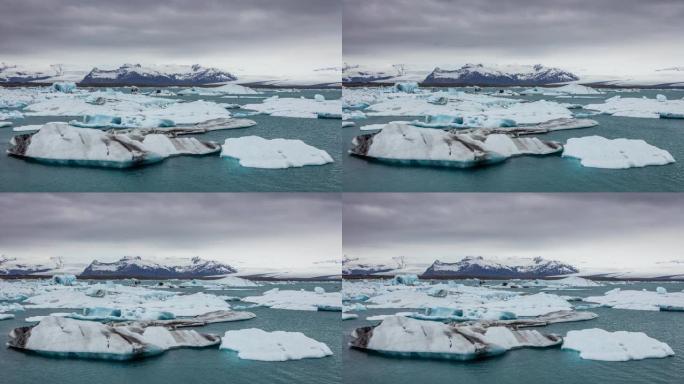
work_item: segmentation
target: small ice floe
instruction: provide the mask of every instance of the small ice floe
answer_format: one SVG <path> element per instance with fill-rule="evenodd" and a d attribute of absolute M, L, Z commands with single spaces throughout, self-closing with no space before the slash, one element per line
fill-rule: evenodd
<path fill-rule="evenodd" d="M 561 337 L 553 334 L 545 335 L 535 330 L 518 330 L 513 327 L 497 326 L 483 326 L 479 324 L 465 325 L 444 324 L 436 322 L 418 320 L 399 316 L 388 316 L 377 326 L 358 328 L 351 335 L 355 338 L 350 342 L 350 346 L 357 349 L 403 357 L 433 358 L 459 360 L 471 360 L 503 354 L 508 350 L 527 347 L 534 348 L 544 348 L 559 345 L 562 341 Z"/>
<path fill-rule="evenodd" d="M 269 332 L 259 329 L 251 328 L 246 329 L 227 331 L 221 341 L 220 349 L 235 351 L 240 359 L 264 361 L 278 361 L 299 360 L 307 358 L 322 358 L 334 354 L 326 344 L 308 337 L 300 332 L 291 332 L 279 331 Z"/>
<path fill-rule="evenodd" d="M 337 115 L 341 115 L 341 104 L 340 100 L 324 100 L 318 101 L 314 99 L 300 98 L 283 98 L 276 96 L 264 99 L 262 103 L 254 104 L 249 104 L 243 105 L 243 108 L 278 117 L 313 118 L 319 118 L 319 114 Z"/>
<path fill-rule="evenodd" d="M 602 329 L 595 328 L 589 329 L 569 331 L 563 342 L 562 349 L 572 350 L 577 351 L 582 359 L 608 361 L 619 361 L 640 360 L 648 358 L 662 358 L 674 355 L 673 350 L 666 344 L 650 337 L 644 333 L 640 332 L 629 332 L 625 331 L 609 332 Z"/>
<path fill-rule="evenodd" d="M 143 165 L 161 161 L 170 156 L 187 155 L 205 155 L 220 152 L 220 146 L 214 142 L 203 142 L 193 138 L 179 138 L 158 134 L 153 134 L 144 136 L 132 134 L 118 134 L 114 132 L 105 132 L 98 129 L 82 128 L 73 127 L 65 123 L 47 123 L 36 133 L 15 136 L 11 139 L 8 154 L 22 158 L 27 158 L 46 163 L 118 168 L 125 168 Z"/>
<path fill-rule="evenodd" d="M 135 134 L 139 135 L 158 134 L 164 134 L 170 136 L 197 134 L 221 130 L 248 128 L 257 124 L 255 121 L 247 119 L 229 118 L 218 118 L 194 124 L 188 124 L 165 127 L 139 128 L 129 129 L 118 129 L 112 132 L 120 134 Z"/>
<path fill-rule="evenodd" d="M 350 121 L 343 121 L 342 124 L 342 128 L 346 128 L 353 127 L 356 125 L 354 122 Z"/>
<path fill-rule="evenodd" d="M 684 307 L 684 292 L 676 292 L 650 291 L 624 290 L 617 288 L 607 292 L 602 296 L 593 296 L 583 299 L 587 302 L 597 303 L 607 307 L 619 309 L 661 311 L 675 311 Z"/>
<path fill-rule="evenodd" d="M 260 296 L 249 296 L 242 299 L 244 302 L 249 302 L 276 309 L 298 310 L 309 311 L 342 311 L 341 292 L 330 292 L 318 293 L 310 291 L 282 290 L 275 288 L 265 292 Z"/>
<path fill-rule="evenodd" d="M 341 318 L 343 320 L 351 320 L 358 319 L 358 314 L 342 313 Z"/>
<path fill-rule="evenodd" d="M 13 314 L 0 313 L 0 320 L 5 320 L 12 319 L 16 316 Z"/>
<path fill-rule="evenodd" d="M 274 139 L 270 140 L 257 136 L 247 136 L 238 138 L 230 138 L 226 139 L 222 147 L 221 156 L 238 159 L 241 166 L 255 168 L 281 169 L 293 167 L 301 167 L 309 165 L 322 165 L 333 162 L 332 157 L 325 151 L 306 144 L 302 140 L 284 139 Z"/>
<path fill-rule="evenodd" d="M 0 121 L 0 128 L 3 128 L 12 126 L 12 122 L 4 121 Z"/>
<path fill-rule="evenodd" d="M 19 349 L 50 356 L 113 360 L 127 360 L 159 354 L 169 349 L 186 347 L 195 348 L 207 347 L 219 344 L 221 339 L 216 335 L 199 333 L 193 330 L 172 330 L 164 327 L 114 326 L 88 321 L 83 321 L 59 317 L 48 316 L 44 318 L 35 326 L 16 328 L 10 332 L 8 344 L 11 348 Z"/>
<path fill-rule="evenodd" d="M 579 159 L 582 165 L 586 167 L 617 169 L 623 169 L 635 167 L 643 167 L 653 165 L 665 165 L 676 161 L 669 152 L 651 145 L 642 140 L 623 139 L 609 139 L 599 136 L 588 136 L 586 137 L 569 139 L 565 145 L 562 156 L 575 158 Z"/>
<path fill-rule="evenodd" d="M 642 118 L 660 118 L 663 116 L 684 114 L 684 100 L 667 100 L 667 98 L 659 98 L 653 99 L 645 98 L 626 98 L 618 95 L 605 100 L 604 103 L 588 104 L 584 108 L 615 116 Z"/>
<path fill-rule="evenodd" d="M 403 164 L 457 167 L 463 168 L 500 162 L 512 156 L 529 155 L 546 155 L 561 152 L 562 146 L 557 142 L 544 142 L 536 138 L 525 138 L 515 137 L 503 134 L 483 134 L 479 132 L 460 133 L 456 131 L 449 132 L 437 129 L 418 128 L 403 124 L 388 124 L 379 133 L 357 136 L 353 141 L 353 146 L 349 153 L 357 156 Z"/>

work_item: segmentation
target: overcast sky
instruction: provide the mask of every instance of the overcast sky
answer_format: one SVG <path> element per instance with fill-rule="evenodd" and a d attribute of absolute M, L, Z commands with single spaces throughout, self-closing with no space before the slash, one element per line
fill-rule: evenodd
<path fill-rule="evenodd" d="M 585 268 L 646 267 L 660 261 L 684 259 L 684 194 L 633 194 L 627 193 L 605 194 L 421 194 L 345 194 L 343 209 L 343 242 L 345 255 L 373 262 L 389 262 L 393 256 L 406 256 L 408 262 L 430 263 L 436 259 L 443 261 L 457 261 L 466 256 L 498 256 L 541 257 L 560 260 Z"/>
<path fill-rule="evenodd" d="M 178 64 L 199 64 L 227 69 L 242 68 L 254 73 L 266 74 L 296 73 L 314 68 L 340 65 L 341 41 L 341 2 L 332 0 L 118 0 L 3 0 L 0 4 L 0 60 L 17 64 L 42 65 L 61 63 L 84 65 L 102 65 L 111 63 Z"/>
<path fill-rule="evenodd" d="M 312 262 L 341 259 L 341 204 L 338 194 L 239 193 L 233 194 L 136 194 L 132 193 L 94 194 L 4 194 L 0 195 L 0 254 L 27 260 L 44 261 L 53 256 L 61 256 L 68 262 L 110 261 L 125 256 L 140 256 L 153 258 L 198 256 L 246 266 L 292 269 L 301 266 L 310 266 Z"/>
<path fill-rule="evenodd" d="M 545 65 L 562 67 L 589 74 L 632 74 L 652 71 L 658 68 L 684 65 L 683 37 L 684 33 L 684 1 L 678 0 L 443 0 L 342 0 L 344 4 L 343 21 L 343 42 L 344 58 L 346 62 L 377 65 L 401 63 L 432 67 L 436 65 L 459 65 L 469 62 L 531 64 L 540 63 Z"/>

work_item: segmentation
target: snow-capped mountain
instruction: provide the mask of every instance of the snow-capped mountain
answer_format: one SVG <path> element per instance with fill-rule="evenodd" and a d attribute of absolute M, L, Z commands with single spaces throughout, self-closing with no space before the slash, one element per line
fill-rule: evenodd
<path fill-rule="evenodd" d="M 99 277 L 130 277 L 153 278 L 191 278 L 229 274 L 237 272 L 232 266 L 209 260 L 204 260 L 198 257 L 193 258 L 184 263 L 175 264 L 166 264 L 155 261 L 142 259 L 141 257 L 124 257 L 117 261 L 108 263 L 95 260 L 89 264 L 80 275 L 81 278 Z"/>
<path fill-rule="evenodd" d="M 117 85 L 140 85 L 159 86 L 182 85 L 197 85 L 218 83 L 237 80 L 237 77 L 230 73 L 222 71 L 216 68 L 207 68 L 197 64 L 191 66 L 177 65 L 153 66 L 143 66 L 139 64 L 125 64 L 116 69 L 108 70 L 94 68 L 85 76 L 81 82 L 84 85 L 108 84 Z"/>
<path fill-rule="evenodd" d="M 576 75 L 558 68 L 546 67 L 542 65 L 498 65 L 466 64 L 460 68 L 451 70 L 437 67 L 425 78 L 424 83 L 429 84 L 498 85 L 539 85 L 566 82 L 580 80 Z"/>
<path fill-rule="evenodd" d="M 52 270 L 56 268 L 56 265 L 48 264 L 31 264 L 20 261 L 15 258 L 10 258 L 0 254 L 0 275 L 9 276 L 16 276 L 20 275 L 22 276 L 35 274 Z"/>
<path fill-rule="evenodd" d="M 344 276 L 361 275 L 370 275 L 379 273 L 388 272 L 397 269 L 398 265 L 376 264 L 364 263 L 360 262 L 358 258 L 351 258 L 345 255 L 342 261 L 342 273 Z"/>
<path fill-rule="evenodd" d="M 521 278 L 537 278 L 570 274 L 580 272 L 577 268 L 571 265 L 554 260 L 547 260 L 540 257 L 532 258 L 516 258 L 512 257 L 506 258 L 466 257 L 455 263 L 447 263 L 437 260 L 423 273 L 422 277 L 480 277 Z"/>
<path fill-rule="evenodd" d="M 399 76 L 400 72 L 396 68 L 392 70 L 376 70 L 360 66 L 361 65 L 350 65 L 345 63 L 345 64 L 342 68 L 342 79 L 343 83 L 368 83 L 383 80 L 387 80 Z"/>

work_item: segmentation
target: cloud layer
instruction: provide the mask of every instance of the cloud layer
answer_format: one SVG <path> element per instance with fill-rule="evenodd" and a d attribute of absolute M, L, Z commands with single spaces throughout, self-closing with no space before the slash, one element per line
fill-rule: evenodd
<path fill-rule="evenodd" d="M 370 260 L 386 260 L 392 256 L 403 255 L 417 261 L 430 262 L 435 259 L 452 260 L 471 255 L 496 256 L 538 256 L 561 259 L 589 266 L 606 266 L 618 260 L 624 266 L 650 265 L 656 260 L 668 260 L 682 258 L 680 251 L 684 242 L 680 235 L 684 229 L 684 196 L 676 194 L 345 194 L 343 212 L 343 241 L 345 253 Z"/>
<path fill-rule="evenodd" d="M 31 60 L 46 63 L 62 62 L 99 64 L 143 61 L 147 63 L 200 63 L 208 65 L 245 66 L 260 65 L 266 68 L 270 65 L 275 72 L 281 66 L 291 67 L 339 63 L 341 44 L 341 4 L 336 1 L 306 0 L 284 0 L 278 1 L 256 0 L 195 0 L 190 2 L 178 0 L 115 1 L 99 0 L 85 2 L 76 0 L 43 1 L 39 0 L 6 0 L 0 3 L 0 14 L 4 16 L 0 26 L 0 59 L 23 62 Z"/>
<path fill-rule="evenodd" d="M 153 257 L 187 257 L 198 256 L 228 261 L 238 260 L 251 265 L 307 265 L 313 261 L 339 258 L 341 239 L 341 207 L 338 194 L 247 194 L 115 194 L 3 194 L 0 199 L 0 252 L 10 256 L 40 260 L 59 255 L 70 261 L 83 261 L 113 259 L 127 255 L 137 255 Z"/>
<path fill-rule="evenodd" d="M 343 0 L 343 49 L 346 60 L 358 62 L 403 62 L 410 64 L 460 63 L 473 61 L 534 63 L 539 62 L 584 68 L 590 71 L 605 71 L 615 66 L 626 67 L 634 71 L 684 63 L 684 55 L 681 51 L 681 37 L 684 33 L 684 2 L 676 0 L 656 0 L 647 2 L 635 0 L 524 0 L 509 1 L 493 0 L 428 0 L 419 2 L 408 0 Z"/>

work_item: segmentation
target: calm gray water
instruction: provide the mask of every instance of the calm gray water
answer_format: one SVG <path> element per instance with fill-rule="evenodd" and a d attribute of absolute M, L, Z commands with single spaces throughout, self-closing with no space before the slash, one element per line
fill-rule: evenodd
<path fill-rule="evenodd" d="M 684 320 L 684 312 L 658 312 L 594 308 L 589 311 L 599 314 L 598 318 L 590 321 L 559 324 L 535 329 L 545 333 L 555 333 L 564 335 L 571 329 L 602 328 L 609 331 L 639 331 L 668 344 L 675 351 L 675 356 L 666 358 L 624 362 L 605 362 L 579 359 L 578 353 L 556 349 L 523 349 L 510 351 L 500 357 L 468 362 L 410 359 L 373 355 L 346 347 L 353 329 L 378 323 L 364 320 L 368 316 L 379 314 L 391 314 L 405 310 L 372 310 L 357 312 L 360 319 L 343 321 L 343 327 L 345 349 L 343 353 L 343 382 L 348 383 L 383 383 L 402 384 L 450 382 L 455 383 L 501 384 L 525 384 L 646 383 L 681 383 L 684 370 L 684 336 L 681 325 Z M 657 286 L 664 286 L 670 291 L 684 290 L 684 283 L 635 283 L 626 285 L 612 285 L 582 290 L 550 291 L 558 294 L 584 297 L 598 295 L 616 287 L 639 290 L 643 288 L 654 291 Z M 522 290 L 535 293 L 537 289 Z"/>
<path fill-rule="evenodd" d="M 543 140 L 556 140 L 564 143 L 568 138 L 597 135 L 612 139 L 618 138 L 642 139 L 650 144 L 670 152 L 677 162 L 669 165 L 615 170 L 582 167 L 577 160 L 564 158 L 559 155 L 543 157 L 516 157 L 499 164 L 479 168 L 461 169 L 402 166 L 369 161 L 350 156 L 346 152 L 350 149 L 352 137 L 366 132 L 358 130 L 358 126 L 400 120 L 422 119 L 422 117 L 374 117 L 363 120 L 355 120 L 357 127 L 343 128 L 344 158 L 344 190 L 358 192 L 445 192 L 452 191 L 475 192 L 595 192 L 684 191 L 684 120 L 622 118 L 600 115 L 591 117 L 599 122 L 599 126 L 587 129 L 563 131 L 537 136 Z M 625 97 L 655 97 L 659 92 L 674 100 L 684 97 L 684 91 L 643 90 L 637 93 L 609 93 L 598 98 L 566 98 L 556 99 L 552 96 L 527 96 L 518 98 L 529 100 L 543 99 L 567 103 L 581 104 L 600 103 L 602 99 L 618 95 Z"/>
<path fill-rule="evenodd" d="M 214 348 L 202 349 L 181 349 L 168 351 L 162 355 L 135 361 L 117 362 L 54 358 L 33 355 L 6 348 L 4 344 L 11 329 L 28 324 L 23 321 L 28 316 L 58 312 L 63 310 L 28 310 L 24 312 L 15 312 L 16 319 L 0 321 L 0 383 L 14 384 L 58 382 L 79 384 L 106 383 L 118 384 L 127 383 L 165 384 L 170 383 L 236 383 L 263 384 L 278 383 L 300 383 L 325 384 L 341 382 L 341 359 L 340 312 L 314 312 L 251 308 L 258 317 L 246 321 L 214 324 L 194 329 L 199 331 L 223 335 L 226 330 L 249 328 L 259 328 L 269 331 L 298 331 L 329 346 L 335 355 L 319 359 L 305 359 L 297 361 L 275 362 L 263 362 L 238 359 L 235 353 Z M 255 295 L 272 288 L 313 290 L 314 286 L 320 286 L 331 292 L 340 290 L 340 282 L 326 283 L 320 282 L 308 283 L 268 285 L 247 290 L 208 291 L 208 293 L 241 297 Z M 185 289 L 190 294 L 198 289 Z"/>
<path fill-rule="evenodd" d="M 212 140 L 223 143 L 226 138 L 255 135 L 270 139 L 276 138 L 299 139 L 310 145 L 328 152 L 334 159 L 334 163 L 318 166 L 272 170 L 241 167 L 236 160 L 216 156 L 196 157 L 177 157 L 168 159 L 160 163 L 133 169 L 104 169 L 40 164 L 10 157 L 5 154 L 9 140 L 15 134 L 11 128 L 0 128 L 0 191 L 5 192 L 188 192 L 239 192 L 243 191 L 262 192 L 297 191 L 341 191 L 342 157 L 340 151 L 340 120 L 284 118 L 263 115 L 248 117 L 258 124 L 249 128 L 209 132 L 195 137 L 204 140 Z M 263 96 L 278 95 L 282 97 L 311 97 L 318 93 L 329 99 L 338 99 L 342 93 L 338 90 L 302 90 L 286 93 L 267 91 Z M 225 103 L 241 104 L 258 103 L 262 99 L 246 98 L 239 99 L 204 96 L 183 96 L 182 100 L 196 100 L 200 99 Z M 79 117 L 27 117 L 23 119 L 10 120 L 17 126 L 43 123 L 51 121 L 69 121 Z M 230 112 L 248 112 L 240 109 Z"/>

